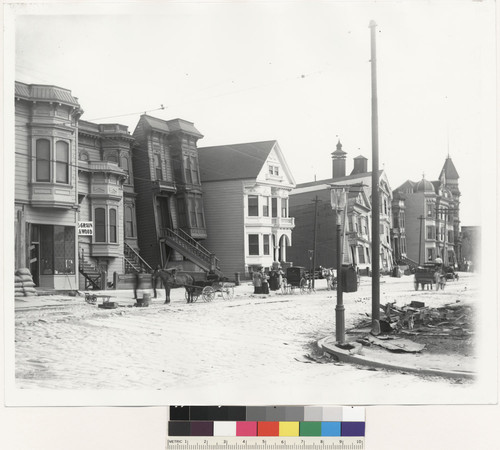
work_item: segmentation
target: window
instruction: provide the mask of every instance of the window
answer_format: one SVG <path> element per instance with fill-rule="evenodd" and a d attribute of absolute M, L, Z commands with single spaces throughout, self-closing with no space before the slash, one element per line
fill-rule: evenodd
<path fill-rule="evenodd" d="M 288 217 L 288 199 L 286 198 L 282 198 L 281 200 L 281 204 L 282 208 L 281 217 Z"/>
<path fill-rule="evenodd" d="M 263 249 L 264 255 L 270 255 L 270 236 L 268 235 L 263 235 Z"/>
<path fill-rule="evenodd" d="M 134 237 L 134 230 L 133 215 L 133 211 L 131 206 L 126 206 L 125 209 L 125 236 L 128 237 Z"/>
<path fill-rule="evenodd" d="M 196 199 L 196 204 L 197 222 L 197 226 L 202 228 L 205 227 L 203 209 L 202 199 L 201 196 L 197 196 Z"/>
<path fill-rule="evenodd" d="M 436 238 L 435 227 L 433 226 L 427 226 L 427 239 L 434 239 Z"/>
<path fill-rule="evenodd" d="M 248 239 L 249 255 L 259 255 L 259 235 L 255 234 L 250 234 L 249 236 L 248 234 Z"/>
<path fill-rule="evenodd" d="M 435 259 L 434 256 L 434 249 L 432 249 L 428 248 L 427 251 L 427 260 L 429 261 L 433 261 Z"/>
<path fill-rule="evenodd" d="M 272 200 L 272 217 L 278 217 L 278 212 L 277 214 L 278 208 L 277 204 L 278 200 L 276 197 L 273 197 Z"/>
<path fill-rule="evenodd" d="M 45 139 L 40 139 L 36 141 L 36 181 L 49 182 L 51 174 L 50 173 L 50 142 Z"/>
<path fill-rule="evenodd" d="M 273 165 L 269 165 L 269 174 L 275 176 L 279 176 L 279 166 Z"/>
<path fill-rule="evenodd" d="M 157 181 L 161 181 L 163 179 L 162 174 L 161 162 L 161 158 L 159 154 L 154 154 L 155 170 L 155 178 Z"/>
<path fill-rule="evenodd" d="M 189 198 L 188 201 L 189 208 L 190 222 L 191 227 L 197 227 L 197 218 L 195 200 L 194 198 Z"/>
<path fill-rule="evenodd" d="M 198 169 L 198 165 L 197 158 L 195 157 L 191 157 L 190 160 L 191 160 L 191 164 L 190 169 L 191 167 L 192 180 L 193 184 L 199 184 Z"/>
<path fill-rule="evenodd" d="M 448 233 L 448 242 L 452 242 L 454 241 L 453 232 L 454 231 L 449 230 Z"/>
<path fill-rule="evenodd" d="M 428 204 L 427 207 L 427 217 L 432 217 L 434 212 L 432 204 Z"/>
<path fill-rule="evenodd" d="M 258 216 L 259 214 L 258 200 L 258 196 L 254 195 L 248 195 L 248 216 Z"/>
<path fill-rule="evenodd" d="M 189 184 L 199 184 L 198 168 L 197 159 L 198 158 L 186 156 L 184 158 L 185 182 Z"/>
<path fill-rule="evenodd" d="M 71 227 L 51 225 L 39 225 L 40 237 L 40 272 L 42 275 L 63 274 L 75 274 L 75 228 Z"/>
<path fill-rule="evenodd" d="M 178 217 L 179 223 L 179 227 L 186 227 L 187 225 L 186 209 L 185 200 L 184 198 L 178 198 L 177 201 Z"/>
<path fill-rule="evenodd" d="M 69 182 L 69 146 L 67 142 L 61 141 L 56 142 L 56 182 L 68 184 Z"/>
<path fill-rule="evenodd" d="M 365 262 L 365 258 L 364 247 L 357 247 L 358 251 L 358 263 L 360 264 L 364 264 Z"/>
<path fill-rule="evenodd" d="M 270 198 L 268 197 L 264 197 L 263 200 L 263 216 L 265 217 L 269 217 L 269 202 Z"/>
<path fill-rule="evenodd" d="M 116 221 L 117 217 L 117 213 L 116 209 L 110 209 L 109 212 L 109 218 L 110 238 L 110 242 L 113 243 L 117 243 L 117 225 Z"/>
<path fill-rule="evenodd" d="M 103 208 L 95 208 L 94 214 L 95 242 L 106 242 L 106 230 L 105 209 Z"/>
<path fill-rule="evenodd" d="M 52 182 L 64 184 L 69 184 L 70 178 L 70 173 L 69 169 L 70 163 L 70 147 L 68 142 L 60 140 L 55 143 L 55 151 L 52 147 L 51 141 L 47 139 L 37 139 L 35 146 L 36 157 L 35 170 L 35 180 L 38 182 Z"/>
<path fill-rule="evenodd" d="M 127 178 L 126 179 L 126 183 L 129 184 L 130 177 L 129 168 L 129 162 L 127 157 L 123 157 L 123 155 L 120 160 L 121 166 L 121 167 L 124 171 Z"/>

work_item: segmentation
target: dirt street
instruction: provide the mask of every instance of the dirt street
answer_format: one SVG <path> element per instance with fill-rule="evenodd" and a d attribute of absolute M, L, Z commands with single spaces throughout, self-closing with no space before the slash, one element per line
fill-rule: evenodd
<path fill-rule="evenodd" d="M 147 308 L 133 308 L 132 292 L 120 291 L 115 293 L 119 308 L 108 311 L 86 303 L 81 297 L 61 306 L 41 308 L 17 308 L 15 316 L 16 385 L 20 389 L 95 390 L 155 390 L 181 398 L 186 392 L 203 392 L 218 399 L 232 401 L 236 398 L 249 405 L 252 390 L 264 392 L 270 403 L 285 396 L 298 404 L 309 404 L 314 398 L 324 403 L 351 402 L 345 398 L 363 397 L 363 389 L 378 393 L 380 403 L 390 402 L 398 390 L 404 393 L 407 386 L 411 385 L 415 402 L 427 400 L 417 393 L 422 389 L 431 397 L 436 393 L 447 402 L 457 399 L 471 385 L 440 378 L 427 378 L 406 374 L 339 364 L 331 360 L 321 364 L 306 357 L 314 352 L 313 343 L 320 338 L 335 333 L 335 313 L 336 291 L 327 291 L 325 280 L 317 280 L 316 292 L 304 295 L 275 293 L 265 296 L 255 296 L 249 283 L 236 287 L 233 300 L 225 300 L 218 295 L 210 304 L 199 300 L 192 304 L 186 304 L 183 289 L 172 290 L 172 304 L 163 305 L 164 292 Z M 457 301 L 473 301 L 478 295 L 473 276 L 467 274 L 457 282 L 450 282 L 444 291 L 414 291 L 412 277 L 395 278 L 383 277 L 381 285 L 381 303 L 395 301 L 402 306 L 415 299 L 434 306 Z M 371 312 L 371 286 L 369 278 L 363 278 L 358 292 L 344 295 L 347 329 Z M 262 403 L 262 397 L 254 401 Z"/>

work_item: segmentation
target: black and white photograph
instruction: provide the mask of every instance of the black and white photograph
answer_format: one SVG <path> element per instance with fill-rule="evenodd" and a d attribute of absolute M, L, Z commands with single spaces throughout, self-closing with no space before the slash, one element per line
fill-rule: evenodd
<path fill-rule="evenodd" d="M 298 404 L 401 405 L 492 404 L 497 402 L 497 203 L 495 1 L 411 2 L 224 2 L 35 3 L 5 4 L 3 259 L 6 404 L 12 406 L 149 406 L 175 404 Z"/>

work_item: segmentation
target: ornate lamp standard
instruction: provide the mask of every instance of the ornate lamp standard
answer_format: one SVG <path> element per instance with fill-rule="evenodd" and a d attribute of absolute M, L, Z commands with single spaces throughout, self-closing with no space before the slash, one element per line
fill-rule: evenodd
<path fill-rule="evenodd" d="M 336 211 L 336 256 L 337 278 L 337 302 L 335 310 L 336 312 L 336 338 L 337 344 L 343 344 L 345 341 L 345 309 L 343 303 L 343 291 L 341 277 L 343 255 L 343 251 L 341 235 L 341 214 L 346 206 L 346 200 L 348 189 L 344 186 L 339 186 L 331 185 L 331 203 L 332 209 Z"/>

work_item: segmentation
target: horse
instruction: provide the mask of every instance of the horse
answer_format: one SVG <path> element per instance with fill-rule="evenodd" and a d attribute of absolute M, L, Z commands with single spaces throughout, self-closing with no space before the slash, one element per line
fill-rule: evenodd
<path fill-rule="evenodd" d="M 186 273 L 178 272 L 176 268 L 170 269 L 160 269 L 156 270 L 153 274 L 153 284 L 154 286 L 158 277 L 160 278 L 165 289 L 166 297 L 165 304 L 170 304 L 170 291 L 172 288 L 185 287 L 187 294 L 187 303 L 193 303 L 193 292 L 195 288 L 194 284 L 194 280 L 192 276 Z"/>
<path fill-rule="evenodd" d="M 321 270 L 322 277 L 327 280 L 327 289 L 329 290 L 334 289 L 336 279 L 334 270 L 330 268 L 326 268 L 322 267 Z"/>

